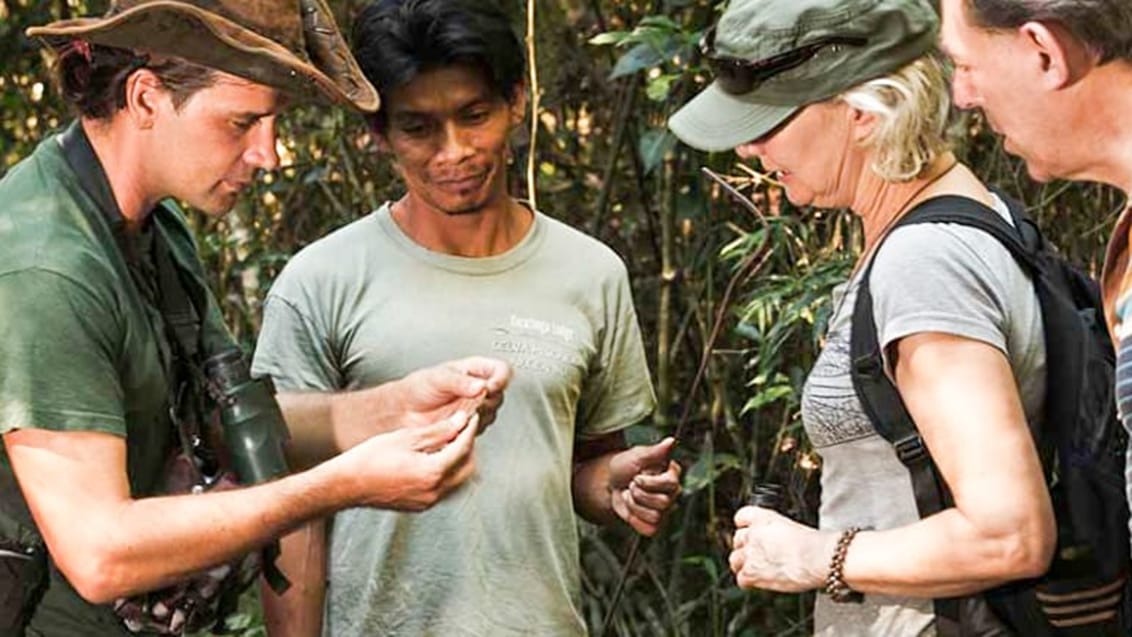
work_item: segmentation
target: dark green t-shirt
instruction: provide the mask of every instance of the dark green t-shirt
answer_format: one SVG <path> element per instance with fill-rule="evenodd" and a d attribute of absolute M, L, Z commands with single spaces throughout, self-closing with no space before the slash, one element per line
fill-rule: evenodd
<path fill-rule="evenodd" d="M 106 177 L 80 126 L 73 124 L 65 133 L 45 139 L 31 156 L 15 166 L 0 183 L 0 335 L 0 434 L 22 428 L 104 432 L 126 438 L 127 469 L 132 496 L 141 498 L 158 492 L 162 469 L 176 438 L 168 413 L 168 344 L 155 297 L 158 288 L 150 251 L 155 242 L 164 242 L 181 272 L 188 272 L 207 290 L 193 239 L 181 213 L 169 202 L 156 207 L 141 233 L 127 234 Z M 86 604 L 53 566 L 49 584 L 29 627 L 29 635 L 86 636 L 128 634 L 108 607 Z M 0 538 L 28 543 L 41 542 L 13 476 L 5 447 L 0 441 Z M 212 298 L 203 328 L 206 350 L 231 342 Z"/>

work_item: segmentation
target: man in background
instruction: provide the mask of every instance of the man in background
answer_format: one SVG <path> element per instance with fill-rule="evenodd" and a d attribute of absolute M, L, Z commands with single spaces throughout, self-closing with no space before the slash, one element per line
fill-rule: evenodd
<path fill-rule="evenodd" d="M 625 266 L 608 247 L 513 198 L 506 187 L 510 135 L 526 118 L 523 52 L 507 17 L 495 3 L 478 0 L 385 0 L 366 7 L 354 27 L 354 49 L 363 71 L 383 95 L 384 106 L 371 120 L 378 147 L 392 158 L 408 191 L 403 197 L 306 248 L 290 262 L 270 291 L 255 361 L 256 371 L 270 374 L 289 400 L 317 402 L 338 392 L 374 385 L 451 356 L 491 355 L 508 361 L 515 371 L 497 421 L 479 437 L 476 476 L 442 505 L 418 516 L 351 510 L 335 515 L 326 538 L 318 527 L 285 543 L 285 571 L 299 583 L 283 599 L 268 602 L 272 634 L 316 635 L 325 608 L 328 635 L 584 635 L 575 512 L 599 524 L 620 520 L 651 536 L 679 492 L 679 467 L 669 459 L 674 440 L 625 450 L 622 430 L 650 415 L 655 403 Z"/>
<path fill-rule="evenodd" d="M 1132 4 L 1125 0 L 942 0 L 941 46 L 954 63 L 953 92 L 957 107 L 982 109 L 991 128 L 1004 137 L 1004 149 L 1024 159 L 1030 175 L 1040 181 L 1065 179 L 1100 182 L 1132 195 Z M 1108 324 L 1117 347 L 1116 396 L 1123 425 L 1132 433 L 1132 315 L 1132 273 L 1129 269 L 1129 234 L 1132 230 L 1132 208 L 1125 208 L 1116 224 L 1108 249 L 1101 282 Z M 1125 476 L 1129 500 L 1132 505 L 1132 447 Z"/>

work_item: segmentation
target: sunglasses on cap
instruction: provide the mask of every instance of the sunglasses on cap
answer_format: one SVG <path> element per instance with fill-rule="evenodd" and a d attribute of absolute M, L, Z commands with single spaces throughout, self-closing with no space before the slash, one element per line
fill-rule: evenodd
<path fill-rule="evenodd" d="M 729 56 L 717 55 L 714 47 L 716 28 L 714 24 L 705 33 L 700 43 L 700 50 L 721 89 L 730 95 L 743 95 L 751 92 L 764 82 L 779 74 L 797 67 L 808 61 L 824 49 L 832 47 L 837 48 L 844 46 L 861 46 L 867 43 L 867 38 L 858 36 L 828 36 L 820 38 L 800 47 L 759 60 L 750 60 Z"/>

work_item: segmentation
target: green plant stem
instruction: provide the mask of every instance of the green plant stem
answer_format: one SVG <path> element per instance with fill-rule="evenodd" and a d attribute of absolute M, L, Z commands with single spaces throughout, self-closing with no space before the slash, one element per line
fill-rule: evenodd
<path fill-rule="evenodd" d="M 636 102 L 639 84 L 638 78 L 632 77 L 624 81 L 626 85 L 621 94 L 614 124 L 614 134 L 607 161 L 602 176 L 602 187 L 596 205 L 595 214 L 590 227 L 590 233 L 597 238 L 601 238 L 607 212 L 616 181 L 618 160 L 625 140 L 631 113 Z"/>

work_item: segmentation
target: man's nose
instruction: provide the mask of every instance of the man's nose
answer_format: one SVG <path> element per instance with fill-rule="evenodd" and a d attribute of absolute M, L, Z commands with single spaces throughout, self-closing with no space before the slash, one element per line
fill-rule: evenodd
<path fill-rule="evenodd" d="M 977 96 L 970 81 L 956 72 L 951 81 L 952 99 L 954 105 L 960 109 L 971 109 L 977 107 Z"/>
<path fill-rule="evenodd" d="M 279 159 L 276 149 L 277 139 L 275 125 L 275 118 L 265 118 L 258 123 L 252 134 L 249 146 L 245 153 L 244 158 L 247 163 L 257 168 L 269 171 L 275 170 L 279 165 Z"/>
<path fill-rule="evenodd" d="M 447 123 L 443 129 L 443 139 L 441 140 L 440 157 L 447 162 L 457 162 L 474 153 L 474 149 L 466 132 L 459 126 L 454 123 Z"/>

